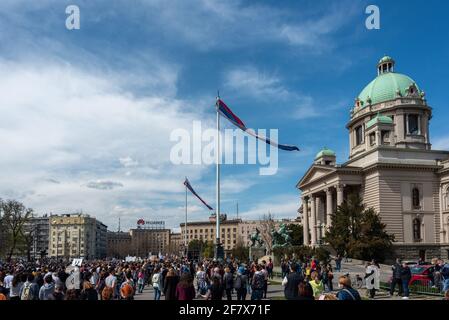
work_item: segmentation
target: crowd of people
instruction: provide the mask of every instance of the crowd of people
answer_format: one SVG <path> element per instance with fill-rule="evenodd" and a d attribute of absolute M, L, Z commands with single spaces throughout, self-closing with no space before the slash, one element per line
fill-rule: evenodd
<path fill-rule="evenodd" d="M 208 299 L 213 300 L 232 299 L 234 294 L 238 300 L 259 300 L 267 297 L 268 278 L 272 277 L 273 263 L 270 259 L 259 264 L 254 262 L 246 264 L 240 263 L 233 259 L 218 262 L 212 259 L 206 259 L 195 263 L 186 259 L 174 257 L 167 257 L 156 261 L 145 260 L 130 262 L 115 259 L 107 261 L 84 261 L 80 267 L 74 267 L 61 261 L 47 260 L 36 263 L 28 263 L 19 261 L 0 264 L 0 300 L 133 300 L 136 294 L 142 294 L 145 287 L 150 285 L 153 289 L 154 299 L 177 300 Z M 68 278 L 76 272 L 76 283 L 67 284 Z"/>
<path fill-rule="evenodd" d="M 304 261 L 298 260 L 281 260 L 282 284 L 284 288 L 284 295 L 287 300 L 361 300 L 359 292 L 353 288 L 349 275 L 341 275 L 338 279 L 339 290 L 335 294 L 333 283 L 334 276 L 333 269 L 331 264 L 321 262 L 314 257 L 309 258 Z M 337 256 L 336 263 L 337 270 L 341 268 L 341 259 Z"/>
<path fill-rule="evenodd" d="M 268 285 L 273 278 L 273 262 L 270 257 L 267 261 L 242 263 L 235 259 L 229 259 L 217 261 L 213 259 L 204 259 L 196 262 L 173 256 L 168 256 L 157 260 L 142 260 L 129 262 L 114 259 L 108 260 L 85 261 L 79 266 L 75 267 L 61 260 L 47 259 L 37 262 L 12 261 L 8 263 L 0 263 L 0 300 L 133 300 L 136 295 L 142 294 L 148 285 L 153 289 L 153 300 L 191 300 L 195 299 L 214 300 L 259 300 L 267 298 Z M 333 273 L 341 270 L 341 256 L 334 258 L 335 268 L 329 263 L 324 263 L 313 257 L 302 259 L 283 259 L 280 264 L 282 284 L 286 300 L 362 300 L 359 291 L 363 282 L 370 298 L 374 298 L 380 282 L 380 266 L 374 260 L 367 264 L 364 278 L 357 275 L 355 289 L 349 274 L 342 274 L 336 279 Z M 409 282 L 412 275 L 408 263 L 403 263 L 398 259 L 392 267 L 392 273 L 390 293 L 392 296 L 398 286 L 398 293 L 406 300 L 409 296 Z M 445 292 L 449 300 L 449 265 L 438 259 L 433 261 L 434 265 L 431 284 Z M 334 287 L 334 279 L 338 285 L 338 289 Z"/>

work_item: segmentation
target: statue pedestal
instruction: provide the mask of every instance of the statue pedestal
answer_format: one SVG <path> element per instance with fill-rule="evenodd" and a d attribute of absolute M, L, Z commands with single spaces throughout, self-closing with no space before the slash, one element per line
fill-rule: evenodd
<path fill-rule="evenodd" d="M 255 261 L 257 262 L 259 258 L 264 257 L 266 254 L 266 248 L 264 247 L 250 247 L 249 250 L 249 260 L 251 261 Z"/>

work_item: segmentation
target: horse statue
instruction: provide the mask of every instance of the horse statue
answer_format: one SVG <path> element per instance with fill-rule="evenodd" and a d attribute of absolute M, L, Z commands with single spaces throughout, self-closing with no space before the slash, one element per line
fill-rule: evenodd
<path fill-rule="evenodd" d="M 260 236 L 260 231 L 257 227 L 256 230 L 256 231 L 250 235 L 251 245 L 251 247 L 260 247 L 264 244 L 263 241 Z"/>
<path fill-rule="evenodd" d="M 272 232 L 273 245 L 273 249 L 279 247 L 285 247 L 291 245 L 291 243 L 292 239 L 290 235 L 291 231 L 286 228 L 288 227 L 284 224 L 281 224 L 278 231 L 274 230 Z"/>

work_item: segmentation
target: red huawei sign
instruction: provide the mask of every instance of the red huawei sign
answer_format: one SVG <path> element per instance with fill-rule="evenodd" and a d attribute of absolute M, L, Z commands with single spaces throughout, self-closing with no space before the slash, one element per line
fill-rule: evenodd
<path fill-rule="evenodd" d="M 137 221 L 137 225 L 144 225 L 145 223 L 146 222 L 142 219 L 140 219 Z"/>

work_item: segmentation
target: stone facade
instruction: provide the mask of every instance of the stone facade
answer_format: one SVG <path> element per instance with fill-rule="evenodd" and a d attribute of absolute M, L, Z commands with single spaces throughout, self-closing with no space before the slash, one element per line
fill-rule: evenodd
<path fill-rule="evenodd" d="M 429 259 L 436 256 L 449 259 L 449 151 L 436 151 L 431 148 L 429 129 L 432 109 L 427 103 L 424 92 L 420 90 L 416 83 L 405 75 L 393 73 L 394 61 L 389 57 L 384 57 L 378 64 L 378 77 L 364 89 L 355 102 L 347 128 L 349 132 L 350 150 L 349 161 L 337 166 L 335 153 L 326 148 L 318 154 L 313 164 L 296 186 L 301 192 L 305 244 L 314 246 L 322 243 L 323 232 L 332 224 L 330 216 L 351 192 L 359 192 L 366 206 L 374 208 L 386 225 L 386 231 L 395 236 L 395 252 L 400 257 Z"/>
<path fill-rule="evenodd" d="M 108 228 L 96 219 L 88 215 L 75 213 L 77 214 L 50 215 L 49 219 L 50 229 L 49 236 L 49 256 L 59 258 L 74 258 L 95 259 L 102 258 L 106 255 L 107 239 L 106 233 Z"/>

